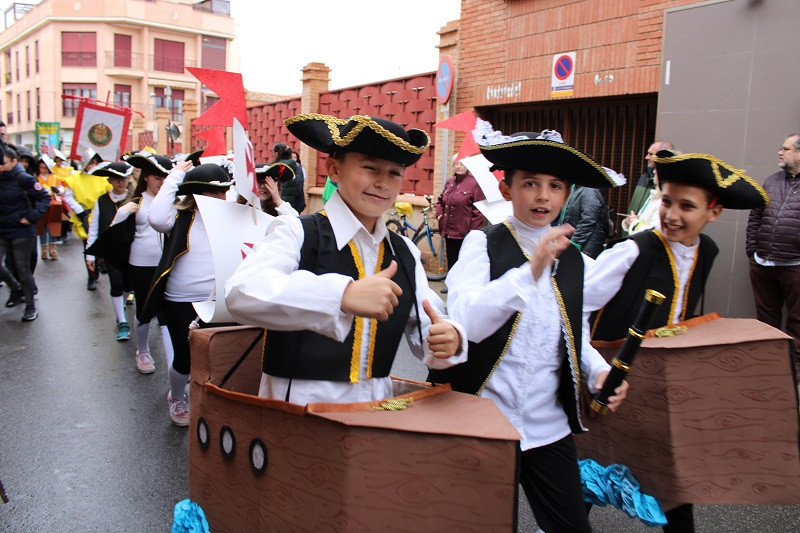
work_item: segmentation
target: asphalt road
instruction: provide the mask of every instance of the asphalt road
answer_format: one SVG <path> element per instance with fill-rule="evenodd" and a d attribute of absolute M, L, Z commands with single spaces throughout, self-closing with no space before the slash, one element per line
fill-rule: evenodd
<path fill-rule="evenodd" d="M 0 478 L 11 502 L 0 505 L 0 532 L 165 532 L 171 530 L 173 505 L 188 496 L 187 456 L 188 430 L 171 425 L 166 402 L 167 381 L 159 333 L 155 327 L 150 345 L 157 365 L 155 375 L 139 375 L 134 364 L 135 341 L 120 343 L 115 340 L 114 319 L 106 277 L 101 278 L 99 291 L 86 292 L 80 242 L 73 239 L 61 248 L 62 260 L 40 262 L 36 272 L 40 317 L 32 323 L 21 323 L 22 307 L 0 308 Z M 800 532 L 800 506 L 697 506 L 696 513 L 697 530 L 703 532 Z M 611 508 L 595 508 L 590 516 L 595 532 L 636 532 L 653 530 Z M 425 377 L 425 370 L 401 342 L 393 374 L 416 379 Z M 520 504 L 520 532 L 537 531 L 526 501 Z M 8 296 L 7 286 L 0 289 L 0 305 Z"/>

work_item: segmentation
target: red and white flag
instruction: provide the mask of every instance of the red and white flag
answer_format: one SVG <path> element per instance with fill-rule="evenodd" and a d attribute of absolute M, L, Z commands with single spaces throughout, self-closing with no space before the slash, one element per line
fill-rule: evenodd
<path fill-rule="evenodd" d="M 116 161 L 125 150 L 131 115 L 130 109 L 117 109 L 84 101 L 80 101 L 78 108 L 70 158 L 79 160 L 90 148 L 105 161 Z"/>
<path fill-rule="evenodd" d="M 245 129 L 238 119 L 234 117 L 233 119 L 235 182 L 234 186 L 237 193 L 246 199 L 250 205 L 257 205 L 258 195 L 258 191 L 255 171 L 254 148 L 248 137 Z"/>

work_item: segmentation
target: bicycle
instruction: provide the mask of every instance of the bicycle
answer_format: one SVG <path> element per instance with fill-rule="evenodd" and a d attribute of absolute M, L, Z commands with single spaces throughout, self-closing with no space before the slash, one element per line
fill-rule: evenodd
<path fill-rule="evenodd" d="M 432 228 L 429 223 L 429 212 L 435 208 L 430 194 L 423 197 L 428 201 L 428 206 L 422 210 L 423 222 L 416 227 L 408 222 L 408 218 L 414 210 L 409 202 L 395 202 L 394 211 L 390 211 L 386 225 L 389 230 L 409 238 L 420 249 L 422 262 L 428 281 L 439 281 L 445 278 L 447 274 L 447 262 L 445 250 L 445 240 L 437 228 Z"/>

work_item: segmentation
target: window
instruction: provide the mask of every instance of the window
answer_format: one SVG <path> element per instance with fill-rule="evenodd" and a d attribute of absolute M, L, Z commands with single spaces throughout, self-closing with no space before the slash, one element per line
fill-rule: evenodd
<path fill-rule="evenodd" d="M 15 55 L 14 59 L 15 67 L 15 73 L 16 81 L 20 81 L 20 73 L 19 62 L 20 64 L 19 55 L 19 51 L 15 51 L 14 55 Z"/>
<path fill-rule="evenodd" d="M 39 40 L 35 41 L 34 50 L 34 59 L 35 73 L 39 73 Z"/>
<path fill-rule="evenodd" d="M 184 73 L 184 43 L 159 39 L 154 39 L 154 70 L 166 72 L 180 73 Z"/>
<path fill-rule="evenodd" d="M 132 38 L 130 35 L 118 34 L 114 34 L 114 67 L 125 67 L 130 68 L 132 65 L 131 58 L 132 42 Z"/>
<path fill-rule="evenodd" d="M 202 68 L 206 68 L 220 70 L 225 70 L 226 64 L 226 39 L 217 37 L 203 36 L 202 39 L 202 59 L 201 57 Z"/>
<path fill-rule="evenodd" d="M 36 91 L 36 115 L 35 113 L 36 120 L 40 120 L 41 116 L 40 109 L 41 103 L 40 94 L 40 90 L 37 86 Z"/>
<path fill-rule="evenodd" d="M 30 77 L 30 53 L 29 46 L 25 46 L 25 65 L 26 77 Z"/>
<path fill-rule="evenodd" d="M 182 107 L 182 103 L 185 95 L 185 91 L 181 89 L 172 89 L 171 92 L 170 101 L 166 103 L 165 88 L 161 87 L 157 87 L 153 90 L 156 95 L 154 103 L 155 108 L 166 107 L 170 110 L 171 114 L 170 120 L 173 122 L 183 122 Z"/>
<path fill-rule="evenodd" d="M 114 104 L 126 107 L 130 107 L 131 99 L 131 85 L 124 85 L 114 84 Z"/>
<path fill-rule="evenodd" d="M 62 66 L 97 66 L 96 53 L 96 32 L 61 32 L 62 44 Z"/>
<path fill-rule="evenodd" d="M 212 96 L 204 95 L 204 99 L 202 107 L 202 112 L 206 111 L 216 103 L 220 100 L 220 99 L 221 98 Z"/>
<path fill-rule="evenodd" d="M 31 120 L 31 91 L 26 91 L 26 118 L 29 123 Z"/>
<path fill-rule="evenodd" d="M 21 123 L 21 94 L 17 92 L 16 97 L 16 119 L 17 123 Z"/>
<path fill-rule="evenodd" d="M 70 84 L 64 83 L 62 93 L 68 96 L 83 97 L 92 99 L 96 99 L 97 93 L 96 84 Z M 72 117 L 77 116 L 77 111 L 79 104 L 79 100 L 71 98 L 63 98 L 63 117 Z"/>

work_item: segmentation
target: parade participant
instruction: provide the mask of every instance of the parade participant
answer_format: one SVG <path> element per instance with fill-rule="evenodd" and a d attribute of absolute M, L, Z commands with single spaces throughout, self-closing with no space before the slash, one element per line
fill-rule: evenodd
<path fill-rule="evenodd" d="M 571 183 L 593 188 L 621 185 L 622 180 L 583 153 L 563 143 L 559 134 L 548 129 L 540 134 L 522 133 L 509 137 L 493 130 L 489 123 L 478 118 L 474 135 L 482 153 L 493 165 L 492 170 L 504 170 L 504 178 L 499 183 L 500 193 L 512 203 L 513 215 L 504 222 L 470 232 L 463 242 L 459 260 L 446 279 L 449 291 L 448 307 L 454 319 L 463 324 L 470 341 L 468 362 L 442 371 L 431 371 L 429 381 L 451 383 L 455 390 L 493 399 L 521 435 L 520 481 L 540 528 L 547 532 L 591 531 L 583 502 L 580 476 L 572 433 L 585 432 L 579 398 L 586 388 L 593 392 L 601 388 L 610 367 L 589 342 L 588 329 L 582 315 L 584 268 L 590 261 L 570 243 L 571 225 L 552 227 L 569 195 Z M 615 411 L 625 397 L 627 386 L 624 382 L 610 399 L 610 409 Z"/>
<path fill-rule="evenodd" d="M 662 194 L 659 212 L 660 228 L 640 232 L 628 238 L 611 242 L 587 273 L 586 281 L 585 304 L 586 311 L 596 311 L 591 318 L 592 339 L 610 341 L 624 338 L 638 308 L 630 303 L 642 301 L 647 289 L 654 289 L 667 297 L 650 324 L 653 329 L 691 318 L 704 295 L 705 285 L 719 248 L 711 238 L 701 233 L 706 224 L 717 220 L 724 207 L 732 209 L 764 208 L 769 202 L 766 192 L 746 174 L 711 155 L 694 153 L 678 155 L 664 149 L 653 157 Z M 694 531 L 692 505 L 685 504 L 665 513 L 668 521 L 664 532 Z"/>
<path fill-rule="evenodd" d="M 132 201 L 122 206 L 117 213 L 111 225 L 125 224 L 125 240 L 129 240 L 127 254 L 124 259 L 135 298 L 136 311 L 135 334 L 137 348 L 135 356 L 136 367 L 140 373 L 149 374 L 155 371 L 154 361 L 151 355 L 149 346 L 150 320 L 146 320 L 143 315 L 145 300 L 162 254 L 162 239 L 160 234 L 152 228 L 148 220 L 148 214 L 151 205 L 173 165 L 169 158 L 144 152 L 126 157 L 126 162 L 141 172 L 132 196 Z M 173 348 L 163 312 L 157 312 L 156 316 L 160 328 L 165 355 L 167 368 L 172 367 L 173 355 Z"/>
<path fill-rule="evenodd" d="M 291 204 L 283 200 L 280 196 L 280 188 L 279 184 L 285 179 L 291 179 L 294 175 L 292 169 L 283 163 L 277 163 L 270 165 L 257 165 L 255 173 L 258 187 L 258 195 L 260 202 L 260 207 L 262 211 L 273 216 L 286 215 L 299 216 L 299 214 Z"/>
<path fill-rule="evenodd" d="M 297 174 L 297 164 L 292 157 L 292 149 L 283 143 L 279 142 L 273 146 L 273 158 L 270 164 L 283 163 L 290 167 L 293 171 L 291 179 L 286 179 L 281 182 L 281 188 L 280 195 L 283 200 L 293 205 L 296 205 L 298 194 L 303 194 L 298 188 L 298 182 L 295 177 Z"/>
<path fill-rule="evenodd" d="M 63 199 L 70 209 L 70 218 L 75 234 L 82 239 L 85 251 L 89 228 L 89 216 L 98 198 L 113 188 L 110 182 L 103 176 L 91 174 L 91 170 L 96 164 L 97 156 L 90 159 L 84 171 L 74 171 L 70 168 L 63 166 L 66 161 L 65 156 L 56 149 L 54 160 L 56 165 L 53 172 L 62 177 L 67 188 L 66 188 Z M 97 289 L 97 281 L 99 277 L 99 269 L 89 270 L 87 262 L 87 290 L 93 291 Z"/>
<path fill-rule="evenodd" d="M 294 116 L 285 121 L 290 132 L 307 145 L 329 155 L 326 164 L 327 173 L 338 186 L 322 212 L 300 217 L 277 217 L 226 284 L 226 305 L 236 321 L 268 328 L 259 396 L 299 403 L 370 401 L 394 396 L 389 372 L 404 332 L 413 353 L 430 367 L 445 366 L 466 360 L 465 338 L 454 324 L 439 316 L 444 306 L 437 294 L 429 288 L 418 250 L 408 239 L 387 231 L 381 219 L 399 195 L 404 169 L 418 160 L 430 144 L 427 134 L 417 129 L 406 130 L 389 120 L 361 115 L 343 119 L 316 114 Z"/>
<path fill-rule="evenodd" d="M 48 259 L 57 260 L 59 256 L 56 246 L 61 244 L 60 231 L 58 235 L 53 235 L 50 222 L 56 220 L 60 222 L 63 212 L 62 205 L 62 196 L 65 191 L 64 181 L 52 172 L 55 162 L 46 154 L 42 154 L 37 163 L 35 176 L 38 182 L 51 193 L 51 205 L 44 219 L 44 223 L 40 224 L 41 254 L 42 259 Z"/>
<path fill-rule="evenodd" d="M 654 180 L 655 174 L 655 165 L 652 159 L 655 154 L 662 150 L 674 150 L 674 145 L 668 141 L 656 141 L 649 146 L 645 158 L 646 165 L 645 171 L 640 177 L 635 187 L 627 210 L 628 216 L 641 214 L 644 204 L 652 191 L 659 188 Z M 627 235 L 627 230 L 623 227 L 623 231 Z"/>
<path fill-rule="evenodd" d="M 446 182 L 435 206 L 437 220 L 440 233 L 445 238 L 448 269 L 453 267 L 458 259 L 460 249 L 464 238 L 470 230 L 479 229 L 486 225 L 486 221 L 480 211 L 475 206 L 475 202 L 485 200 L 485 196 L 477 182 L 461 161 L 456 160 L 457 156 L 453 156 L 453 175 Z"/>
<path fill-rule="evenodd" d="M 118 209 L 131 200 L 131 193 L 129 185 L 132 168 L 127 162 L 104 162 L 92 167 L 91 175 L 105 177 L 113 187 L 109 192 L 100 196 L 95 203 L 91 214 L 87 239 L 87 248 L 91 247 L 99 235 L 107 229 L 116 215 Z M 130 336 L 130 329 L 125 313 L 125 301 L 132 288 L 126 272 L 115 266 L 107 263 L 111 297 L 116 319 L 115 333 L 117 341 L 127 341 Z M 86 254 L 85 259 L 89 271 L 97 271 L 97 263 L 94 255 Z"/>
<path fill-rule="evenodd" d="M 50 195 L 31 175 L 25 172 L 18 161 L 16 152 L 8 146 L 3 146 L 0 162 L 0 279 L 7 284 L 11 291 L 5 307 L 12 307 L 24 301 L 26 305 L 21 321 L 34 321 L 38 316 L 34 300 L 35 285 L 30 266 L 30 259 L 32 247 L 35 251 L 36 221 L 46 213 L 50 203 Z M 12 256 L 18 277 L 13 276 L 3 265 L 4 259 L 8 253 Z"/>
<path fill-rule="evenodd" d="M 293 206 L 298 213 L 302 212 L 306 208 L 305 189 L 305 170 L 301 163 L 299 151 L 292 150 L 292 159 L 296 164 L 296 169 L 295 169 L 298 194 L 297 193 L 296 200 Z"/>
<path fill-rule="evenodd" d="M 139 315 L 142 322 L 149 322 L 159 311 L 163 311 L 173 348 L 174 358 L 168 372 L 170 385 L 167 397 L 170 417 L 174 425 L 185 426 L 189 425 L 189 406 L 186 400 L 185 389 L 190 377 L 190 353 L 188 337 L 190 324 L 198 317 L 191 303 L 206 301 L 216 285 L 210 244 L 202 216 L 198 210 L 194 195 L 202 195 L 224 200 L 226 193 L 233 181 L 231 177 L 220 165 L 211 163 L 193 167 L 191 160 L 174 165 L 150 206 L 147 219 L 154 230 L 168 234 L 164 243 L 164 248 L 142 311 Z M 184 199 L 175 205 L 177 195 L 185 195 Z"/>

